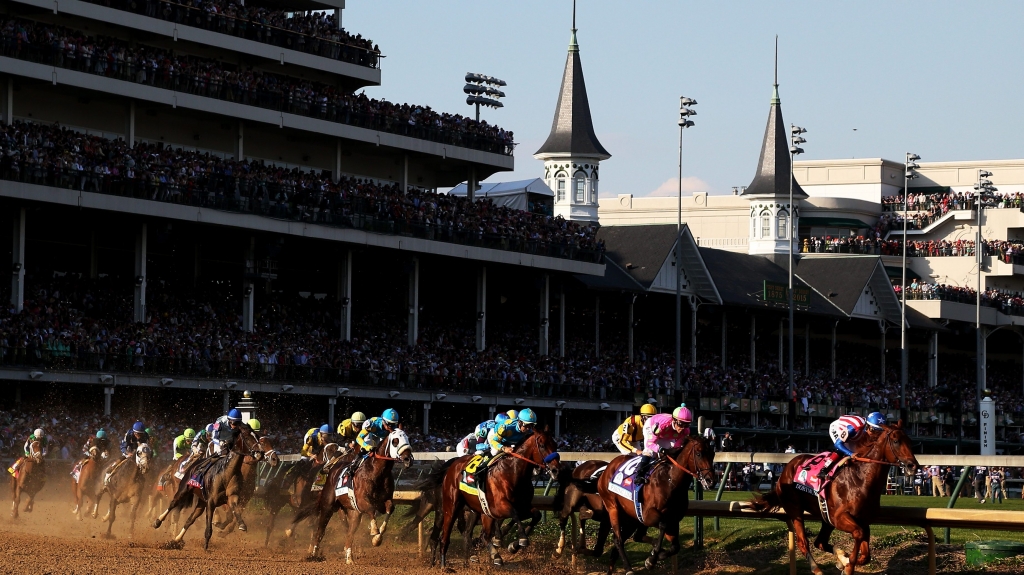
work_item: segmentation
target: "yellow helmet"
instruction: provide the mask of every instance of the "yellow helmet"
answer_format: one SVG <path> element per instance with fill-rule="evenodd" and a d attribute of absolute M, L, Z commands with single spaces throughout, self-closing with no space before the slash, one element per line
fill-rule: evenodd
<path fill-rule="evenodd" d="M 657 408 L 653 404 L 649 403 L 645 403 L 640 410 L 640 415 L 645 416 L 651 416 L 657 414 L 658 412 Z"/>
<path fill-rule="evenodd" d="M 511 409 L 507 411 L 507 414 L 509 418 L 510 419 L 517 419 L 518 415 L 517 411 L 515 409 Z"/>
<path fill-rule="evenodd" d="M 358 411 L 351 414 L 350 419 L 354 425 L 361 426 L 367 419 L 364 413 Z"/>
<path fill-rule="evenodd" d="M 248 420 L 248 425 L 250 426 L 253 431 L 260 431 L 261 427 L 260 421 L 254 418 L 253 418 Z"/>

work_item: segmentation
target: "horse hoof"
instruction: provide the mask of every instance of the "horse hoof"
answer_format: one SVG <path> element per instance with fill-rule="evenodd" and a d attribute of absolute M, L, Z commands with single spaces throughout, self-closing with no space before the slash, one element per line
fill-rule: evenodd
<path fill-rule="evenodd" d="M 524 548 L 529 546 L 529 539 L 525 538 L 522 538 L 518 540 L 518 546 Z"/>
<path fill-rule="evenodd" d="M 184 546 L 184 541 L 171 540 L 171 541 L 166 542 L 160 546 L 161 549 L 172 550 L 181 550 Z"/>
<path fill-rule="evenodd" d="M 291 529 L 286 529 L 285 533 L 286 537 L 290 538 L 293 534 L 293 530 Z"/>
<path fill-rule="evenodd" d="M 503 560 L 499 557 L 495 557 L 492 562 L 494 566 L 502 566 L 503 564 Z"/>
<path fill-rule="evenodd" d="M 508 545 L 507 550 L 510 554 L 516 554 L 519 549 L 519 548 L 515 542 L 513 542 Z"/>
<path fill-rule="evenodd" d="M 382 536 L 379 534 L 371 536 L 371 542 L 372 546 L 376 547 L 381 545 L 383 540 Z"/>
<path fill-rule="evenodd" d="M 153 528 L 155 529 L 159 529 L 161 527 L 162 523 L 163 522 L 159 519 L 156 519 L 153 524 Z"/>
<path fill-rule="evenodd" d="M 648 557 L 645 561 L 644 565 L 646 569 L 651 570 L 656 564 L 656 560 L 652 557 Z"/>
<path fill-rule="evenodd" d="M 243 532 L 247 532 L 247 528 L 246 524 L 243 523 L 245 522 L 240 522 L 238 528 L 238 530 Z"/>

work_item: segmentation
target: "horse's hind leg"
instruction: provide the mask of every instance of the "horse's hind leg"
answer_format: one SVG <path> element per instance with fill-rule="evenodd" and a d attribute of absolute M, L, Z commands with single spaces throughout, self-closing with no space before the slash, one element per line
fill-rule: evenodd
<path fill-rule="evenodd" d="M 806 534 L 804 523 L 802 516 L 791 517 L 790 518 L 791 527 L 798 547 L 805 556 L 810 564 L 811 570 L 815 575 L 822 575 L 822 571 L 813 558 Z"/>
<path fill-rule="evenodd" d="M 108 525 L 105 537 L 110 538 L 112 537 L 112 526 L 116 516 L 116 508 L 118 504 L 117 498 L 112 495 L 108 511 L 104 518 Z"/>
<path fill-rule="evenodd" d="M 821 529 L 814 542 L 814 547 L 829 554 L 835 554 L 834 546 L 830 542 L 830 537 L 835 528 L 834 526 L 826 522 L 823 521 Z"/>
<path fill-rule="evenodd" d="M 183 540 L 184 535 L 191 526 L 205 510 L 205 508 L 201 501 L 197 498 L 191 511 L 180 531 L 174 538 L 174 542 L 179 543 Z"/>
<path fill-rule="evenodd" d="M 609 516 L 609 520 L 615 543 L 618 555 L 623 561 L 624 567 L 627 575 L 632 575 L 633 572 L 627 555 L 625 550 L 623 533 L 618 516 L 618 509 L 614 507 L 610 507 L 607 511 Z M 609 575 L 613 572 L 616 560 L 616 553 L 610 552 Z"/>
<path fill-rule="evenodd" d="M 316 517 L 316 523 L 311 538 L 310 557 L 319 557 L 321 552 L 321 543 L 331 517 L 334 513 L 333 504 L 329 504 L 320 509 Z M 348 541 L 349 547 L 347 551 L 347 563 L 351 564 L 351 537 Z"/>
<path fill-rule="evenodd" d="M 354 541 L 356 532 L 361 521 L 362 513 L 354 510 L 349 510 L 344 513 L 348 522 L 348 531 L 346 539 L 345 556 L 346 564 L 350 565 L 354 563 L 352 556 L 352 548 Z"/>

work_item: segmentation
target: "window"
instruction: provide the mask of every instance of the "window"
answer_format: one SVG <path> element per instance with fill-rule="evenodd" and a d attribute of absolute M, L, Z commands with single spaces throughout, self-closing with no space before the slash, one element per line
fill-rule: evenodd
<path fill-rule="evenodd" d="M 784 213 L 780 213 L 778 217 L 777 224 L 777 237 L 780 239 L 784 239 L 788 237 L 788 216 Z"/>
<path fill-rule="evenodd" d="M 761 218 L 761 229 L 760 238 L 771 238 L 771 217 L 767 215 L 763 215 Z"/>
<path fill-rule="evenodd" d="M 595 179 L 591 181 L 591 199 L 593 203 L 597 203 L 598 197 L 598 181 Z"/>
<path fill-rule="evenodd" d="M 557 186 L 556 201 L 562 202 L 565 201 L 566 186 L 565 183 L 566 183 L 564 179 L 559 179 L 557 182 Z"/>
<path fill-rule="evenodd" d="M 575 199 L 576 203 L 586 203 L 585 194 L 585 180 L 581 178 L 578 178 L 574 180 L 575 182 Z"/>

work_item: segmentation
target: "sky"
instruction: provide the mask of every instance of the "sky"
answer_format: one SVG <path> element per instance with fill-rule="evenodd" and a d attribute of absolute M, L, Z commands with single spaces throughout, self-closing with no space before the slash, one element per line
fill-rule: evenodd
<path fill-rule="evenodd" d="M 753 177 L 768 115 L 772 86 L 775 35 L 779 36 L 779 87 L 785 121 L 807 128 L 804 159 L 883 158 L 899 161 L 910 151 L 929 161 L 1023 158 L 1020 139 L 1024 133 L 1024 33 L 1024 2 L 903 2 L 718 1 L 714 2 L 580 0 L 577 6 L 578 39 L 596 134 L 613 158 L 602 162 L 601 195 L 675 195 L 677 185 L 679 96 L 697 99 L 695 126 L 685 131 L 683 151 L 683 192 L 731 193 L 731 187 L 748 185 Z M 548 136 L 564 67 L 572 19 L 572 0 L 348 0 L 343 17 L 344 28 L 375 40 L 384 54 L 381 86 L 366 89 L 370 96 L 430 106 L 437 110 L 472 115 L 462 90 L 466 71 L 490 75 L 508 82 L 502 110 L 482 109 L 482 118 L 516 133 L 515 171 L 495 173 L 488 182 L 542 177 L 542 164 L 531 156 Z"/>

